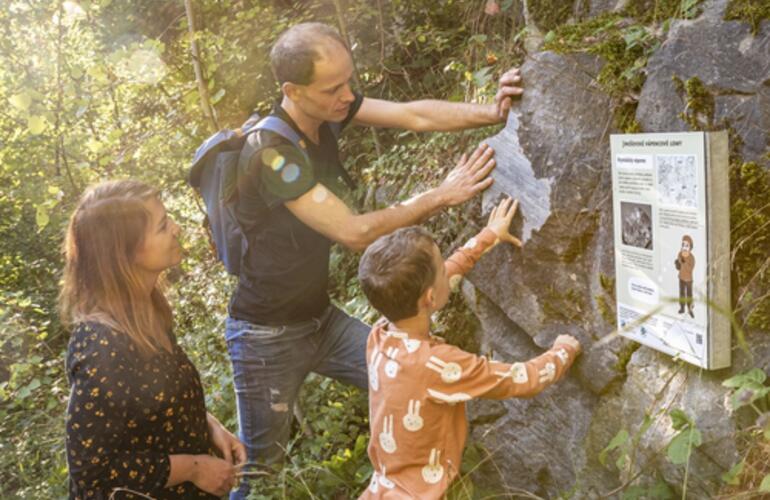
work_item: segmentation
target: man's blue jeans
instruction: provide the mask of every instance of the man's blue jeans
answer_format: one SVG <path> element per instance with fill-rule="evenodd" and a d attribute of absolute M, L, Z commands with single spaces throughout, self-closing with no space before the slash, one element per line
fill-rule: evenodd
<path fill-rule="evenodd" d="M 365 389 L 368 384 L 366 364 L 366 344 L 370 327 L 333 306 L 329 306 L 320 317 L 304 322 L 282 326 L 264 326 L 228 317 L 226 321 L 226 341 L 233 369 L 239 424 L 239 437 L 246 446 L 249 464 L 276 464 L 283 460 L 285 447 L 289 439 L 294 404 L 301 385 L 308 374 L 314 372 Z M 240 488 L 231 494 L 231 500 L 245 498 L 248 494 L 248 481 L 242 481 Z"/>

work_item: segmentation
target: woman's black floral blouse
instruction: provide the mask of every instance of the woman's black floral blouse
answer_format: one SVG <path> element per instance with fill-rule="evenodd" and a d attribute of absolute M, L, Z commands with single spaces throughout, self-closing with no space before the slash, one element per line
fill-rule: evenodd
<path fill-rule="evenodd" d="M 172 336 L 173 353 L 163 350 L 149 358 L 142 358 L 129 338 L 98 323 L 82 323 L 75 328 L 69 344 L 67 366 L 71 390 L 66 423 L 67 435 L 66 444 L 70 478 L 70 499 L 108 499 L 115 488 L 129 489 L 157 499 L 174 498 L 215 498 L 188 482 L 165 489 L 170 471 L 169 454 L 211 454 L 203 391 L 198 372 Z M 120 491 L 115 494 L 114 499 L 143 498 Z"/>

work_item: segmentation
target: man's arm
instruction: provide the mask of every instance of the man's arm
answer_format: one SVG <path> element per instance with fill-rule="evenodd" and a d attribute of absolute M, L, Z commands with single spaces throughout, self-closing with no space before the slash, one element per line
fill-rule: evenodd
<path fill-rule="evenodd" d="M 360 108 L 352 120 L 354 124 L 391 128 L 400 128 L 418 132 L 425 131 L 454 131 L 494 124 L 505 120 L 512 103 L 512 97 L 522 94 L 523 90 L 516 86 L 521 80 L 517 67 L 503 74 L 499 82 L 499 88 L 493 104 L 456 103 L 438 100 L 422 100 L 400 103 L 376 99 L 364 98 Z"/>
<path fill-rule="evenodd" d="M 493 149 L 482 143 L 469 159 L 466 154 L 441 185 L 388 208 L 362 214 L 356 214 L 341 200 L 321 184 L 317 184 L 308 192 L 296 199 L 285 203 L 286 207 L 305 224 L 328 238 L 356 251 L 362 251 L 377 238 L 393 231 L 398 228 L 418 223 L 442 208 L 459 204 L 469 199 L 490 186 L 493 180 L 488 175 L 494 166 Z"/>

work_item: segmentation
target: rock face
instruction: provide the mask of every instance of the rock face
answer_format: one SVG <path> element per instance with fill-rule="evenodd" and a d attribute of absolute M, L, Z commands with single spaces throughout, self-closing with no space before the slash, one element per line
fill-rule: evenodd
<path fill-rule="evenodd" d="M 719 477 L 737 461 L 736 421 L 723 405 L 726 391 L 720 384 L 727 376 L 752 366 L 739 351 L 732 369 L 709 374 L 621 338 L 600 340 L 614 330 L 613 258 L 609 134 L 613 132 L 611 101 L 593 82 L 604 62 L 590 55 L 532 54 L 522 68 L 527 91 L 503 131 L 488 140 L 496 151 L 495 185 L 483 196 L 485 213 L 504 194 L 520 199 L 521 215 L 514 228 L 525 244 L 520 251 L 501 244 L 480 260 L 463 289 L 481 323 L 482 350 L 502 360 L 526 360 L 550 346 L 557 334 L 574 334 L 585 347 L 569 378 L 533 399 L 469 404 L 473 439 L 492 451 L 494 467 L 481 466 L 476 474 L 502 484 L 513 494 L 527 492 L 550 498 L 571 491 L 577 498 L 614 497 L 630 477 L 636 485 L 653 485 L 662 480 L 680 496 L 686 468 L 667 461 L 664 450 L 677 432 L 672 426 L 670 410 L 679 408 L 693 418 L 703 437 L 703 444 L 692 452 L 687 483 L 687 497 L 706 498 L 719 491 Z M 755 37 L 746 23 L 722 21 L 726 0 L 710 0 L 698 20 L 673 22 L 666 40 L 648 62 L 649 75 L 641 94 L 637 118 L 644 131 L 691 130 L 681 117 L 687 98 L 672 80 L 699 77 L 713 102 L 713 115 L 707 125 L 716 128 L 730 126 L 742 141 L 741 152 L 746 160 L 757 160 L 767 154 L 770 125 L 770 23 L 765 22 Z M 599 462 L 600 453 L 620 430 L 627 430 L 636 444 L 628 449 L 608 452 L 605 466 Z M 753 365 L 770 366 L 770 346 L 756 349 Z M 619 470 L 615 463 L 622 453 L 628 458 Z"/>
<path fill-rule="evenodd" d="M 612 330 L 612 326 L 603 320 L 594 297 L 603 293 L 599 274 L 611 275 L 613 268 L 611 237 L 612 222 L 610 193 L 609 136 L 612 119 L 610 99 L 595 87 L 592 78 L 602 69 L 599 58 L 583 55 L 574 57 L 545 52 L 536 55 L 521 68 L 528 88 L 516 113 L 510 116 L 507 128 L 487 142 L 496 149 L 495 184 L 484 194 L 483 207 L 487 212 L 503 193 L 520 200 L 520 212 L 523 221 L 520 234 L 526 246 L 520 251 L 501 246 L 482 259 L 468 278 L 514 322 L 530 335 L 537 346 L 546 348 L 560 332 L 575 334 L 585 346 Z M 615 376 L 603 372 L 604 378 L 598 381 L 592 373 L 592 386 L 600 392 Z M 505 281 L 490 278 L 497 275 L 507 276 Z"/>
<path fill-rule="evenodd" d="M 722 20 L 727 1 L 718 0 L 698 19 L 691 21 L 679 21 L 672 23 L 667 39 L 648 62 L 649 75 L 643 88 L 637 113 L 637 119 L 645 131 L 688 131 L 688 126 L 679 115 L 686 105 L 682 91 L 678 90 L 674 78 L 684 82 L 692 78 L 698 78 L 713 97 L 713 118 L 710 125 L 720 129 L 730 125 L 744 141 L 741 153 L 746 161 L 757 160 L 767 152 L 770 127 L 770 23 L 764 22 L 757 36 L 752 35 L 750 26 L 744 22 Z"/>
<path fill-rule="evenodd" d="M 579 471 L 584 469 L 586 460 L 583 441 L 591 422 L 591 412 L 596 403 L 596 396 L 574 379 L 566 379 L 557 386 L 552 387 L 532 399 L 512 399 L 501 401 L 486 401 L 469 405 L 469 418 L 472 428 L 472 439 L 483 444 L 491 454 L 490 467 L 481 468 L 485 474 L 494 474 L 495 469 L 503 472 L 493 480 L 509 493 L 528 491 L 543 497 L 550 497 L 569 490 L 576 482 Z M 530 336 L 509 319 L 498 307 L 467 283 L 463 289 L 481 322 L 484 332 L 484 348 L 499 360 L 529 359 L 543 352 Z"/>

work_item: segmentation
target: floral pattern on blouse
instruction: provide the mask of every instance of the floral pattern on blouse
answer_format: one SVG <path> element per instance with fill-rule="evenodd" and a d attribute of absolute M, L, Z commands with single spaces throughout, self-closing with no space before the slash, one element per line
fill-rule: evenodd
<path fill-rule="evenodd" d="M 107 499 L 116 488 L 122 488 L 113 498 L 143 498 L 124 491 L 132 490 L 157 499 L 176 498 L 216 498 L 187 482 L 165 489 L 170 472 L 170 454 L 213 454 L 210 448 L 203 391 L 198 371 L 171 336 L 172 352 L 162 350 L 145 359 L 127 336 L 98 323 L 81 323 L 75 328 L 69 343 L 67 359 L 67 370 L 71 389 L 66 422 L 66 443 L 70 480 L 70 499 Z"/>

